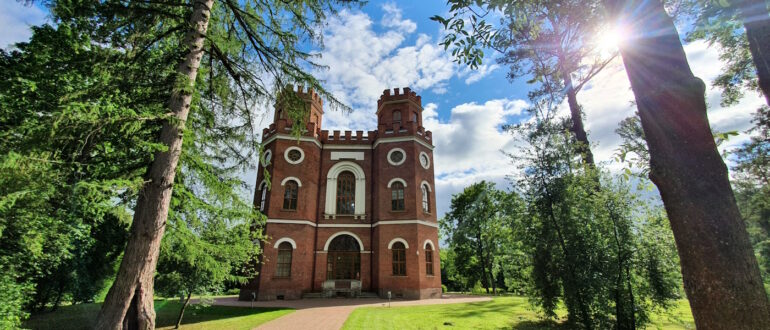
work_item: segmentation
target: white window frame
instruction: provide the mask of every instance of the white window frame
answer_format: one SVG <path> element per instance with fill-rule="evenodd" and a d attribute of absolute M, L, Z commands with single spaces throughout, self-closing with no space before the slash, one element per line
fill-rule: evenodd
<path fill-rule="evenodd" d="M 337 216 L 336 212 L 337 192 L 337 179 L 340 174 L 345 171 L 349 171 L 353 173 L 356 181 L 355 185 L 354 212 L 353 217 L 363 219 L 365 216 L 366 204 L 365 206 L 366 180 L 365 172 L 361 166 L 351 161 L 340 161 L 331 167 L 327 174 L 325 209 L 325 217 L 335 218 Z"/>

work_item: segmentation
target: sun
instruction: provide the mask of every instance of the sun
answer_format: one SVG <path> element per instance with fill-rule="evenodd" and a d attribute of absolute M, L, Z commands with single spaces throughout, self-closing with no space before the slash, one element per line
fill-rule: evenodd
<path fill-rule="evenodd" d="M 626 39 L 627 35 L 626 30 L 619 26 L 614 26 L 608 28 L 597 34 L 595 39 L 596 45 L 597 50 L 603 54 L 610 54 L 615 52 L 618 48 Z"/>

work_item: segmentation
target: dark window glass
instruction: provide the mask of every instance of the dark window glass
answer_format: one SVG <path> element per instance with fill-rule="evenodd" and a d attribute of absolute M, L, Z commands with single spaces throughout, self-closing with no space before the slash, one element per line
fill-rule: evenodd
<path fill-rule="evenodd" d="M 291 273 L 291 265 L 293 248 L 290 242 L 282 242 L 278 248 L 277 264 L 276 271 L 276 277 L 290 277 Z"/>
<path fill-rule="evenodd" d="M 391 185 L 392 193 L 392 211 L 401 211 L 405 210 L 404 191 L 404 186 L 401 182 L 396 182 Z"/>
<path fill-rule="evenodd" d="M 300 151 L 296 149 L 291 149 L 288 154 L 288 158 L 293 162 L 296 162 L 300 160 L 302 156 L 301 152 Z"/>
<path fill-rule="evenodd" d="M 337 199 L 336 214 L 354 214 L 355 210 L 355 183 L 356 179 L 352 172 L 346 171 L 341 173 L 340 173 L 337 179 Z"/>
<path fill-rule="evenodd" d="M 393 114 L 393 121 L 396 122 L 400 122 L 401 120 L 401 112 L 399 111 L 394 111 Z"/>
<path fill-rule="evenodd" d="M 285 188 L 283 205 L 283 209 L 290 210 L 297 210 L 298 190 L 298 185 L 295 181 L 291 180 L 285 184 Z"/>
<path fill-rule="evenodd" d="M 417 113 L 413 112 L 412 115 L 412 120 L 413 122 L 417 122 Z"/>
<path fill-rule="evenodd" d="M 393 163 L 398 163 L 402 161 L 404 157 L 404 153 L 398 150 L 391 153 L 390 154 L 390 161 Z"/>
<path fill-rule="evenodd" d="M 433 260 L 433 249 L 431 245 L 427 245 L 425 249 L 426 274 L 427 275 L 434 275 Z"/>
<path fill-rule="evenodd" d="M 404 276 L 406 275 L 406 259 L 405 261 L 406 250 L 404 244 L 400 242 L 397 242 L 392 245 L 393 268 L 393 275 Z"/>
<path fill-rule="evenodd" d="M 261 192 L 260 211 L 265 211 L 266 202 L 267 198 L 267 185 L 266 183 L 262 185 Z"/>
<path fill-rule="evenodd" d="M 424 212 L 430 212 L 429 192 L 426 185 L 422 185 L 421 187 L 422 193 L 422 207 Z"/>
<path fill-rule="evenodd" d="M 353 279 L 360 280 L 360 246 L 355 238 L 349 235 L 340 235 L 331 241 L 327 255 L 327 280 L 336 280 Z"/>

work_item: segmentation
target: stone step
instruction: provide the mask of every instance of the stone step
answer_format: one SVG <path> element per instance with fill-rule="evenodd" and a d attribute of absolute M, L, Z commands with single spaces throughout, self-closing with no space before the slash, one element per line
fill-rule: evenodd
<path fill-rule="evenodd" d="M 304 293 L 302 296 L 303 299 L 312 299 L 323 298 L 323 293 L 321 292 L 307 292 L 309 293 Z M 376 293 L 372 292 L 360 292 L 362 293 L 356 297 L 361 298 L 379 298 L 379 297 Z"/>
<path fill-rule="evenodd" d="M 321 292 L 307 292 L 309 293 L 304 293 L 302 296 L 303 299 L 323 298 L 323 296 Z"/>

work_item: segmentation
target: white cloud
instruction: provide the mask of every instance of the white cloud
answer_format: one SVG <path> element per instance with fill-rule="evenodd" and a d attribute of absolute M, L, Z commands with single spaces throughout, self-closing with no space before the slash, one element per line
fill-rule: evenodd
<path fill-rule="evenodd" d="M 385 13 L 381 20 L 381 24 L 386 27 L 390 28 L 394 28 L 398 31 L 402 32 L 411 33 L 417 29 L 417 25 L 412 21 L 407 19 L 403 19 L 401 9 L 392 3 L 386 3 L 381 6 Z"/>
<path fill-rule="evenodd" d="M 468 76 L 465 80 L 465 83 L 468 85 L 479 81 L 500 67 L 499 65 L 495 64 L 488 65 L 484 64 L 480 66 L 475 70 L 469 70 Z"/>
<path fill-rule="evenodd" d="M 328 70 L 317 72 L 318 77 L 324 81 L 324 86 L 344 103 L 350 105 L 355 110 L 351 113 L 343 113 L 327 110 L 324 120 L 324 129 L 353 129 L 370 130 L 376 127 L 375 104 L 384 89 L 398 87 L 410 87 L 417 92 L 429 90 L 439 94 L 446 92 L 448 80 L 457 74 L 456 66 L 434 39 L 427 35 L 419 34 L 412 45 L 405 42 L 416 29 L 416 24 L 401 17 L 400 9 L 389 3 L 382 7 L 385 12 L 382 22 L 383 26 L 397 28 L 383 32 L 375 31 L 373 21 L 367 14 L 357 11 L 344 10 L 336 17 L 330 19 L 324 34 L 325 49 L 321 51 L 322 57 L 319 62 L 328 66 Z"/>
<path fill-rule="evenodd" d="M 427 104 L 424 108 L 423 116 L 424 126 L 433 132 L 437 203 L 438 215 L 442 216 L 448 210 L 452 195 L 461 191 L 470 184 L 483 180 L 495 182 L 500 189 L 508 186 L 505 177 L 514 173 L 509 159 L 501 150 L 511 151 L 514 146 L 514 136 L 501 130 L 501 126 L 509 122 L 513 116 L 520 115 L 528 103 L 522 100 L 496 99 L 481 104 L 466 103 L 455 106 L 447 122 L 439 122 L 437 112 L 438 106 L 434 103 Z"/>
<path fill-rule="evenodd" d="M 29 40 L 32 34 L 30 26 L 39 25 L 44 23 L 46 18 L 46 13 L 40 8 L 34 5 L 26 6 L 22 2 L 11 0 L 0 1 L 0 21 L 3 27 L 0 31 L 0 47 L 5 48 L 15 43 Z"/>
<path fill-rule="evenodd" d="M 590 139 L 594 145 L 592 149 L 597 161 L 604 162 L 611 162 L 621 141 L 619 136 L 614 132 L 621 120 L 634 114 L 636 107 L 631 103 L 634 99 L 627 76 L 619 59 L 614 65 L 607 68 L 593 79 L 589 85 L 578 95 L 578 100 L 583 107 L 586 116 L 585 123 Z M 720 106 L 720 89 L 712 87 L 714 79 L 723 71 L 724 66 L 718 57 L 718 49 L 703 42 L 694 42 L 684 46 L 690 66 L 694 74 L 707 84 L 706 99 L 709 105 L 708 114 L 712 129 L 719 131 L 740 131 L 740 135 L 732 138 L 720 147 L 722 151 L 732 148 L 748 140 L 748 136 L 743 132 L 751 126 L 750 121 L 753 113 L 764 103 L 764 99 L 756 93 L 749 92 L 739 104 L 727 108 Z M 609 163 L 611 169 L 621 168 L 621 164 Z"/>

